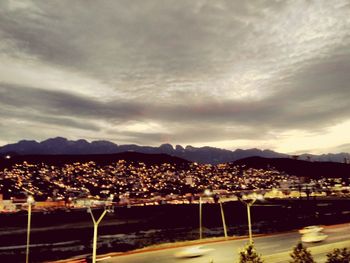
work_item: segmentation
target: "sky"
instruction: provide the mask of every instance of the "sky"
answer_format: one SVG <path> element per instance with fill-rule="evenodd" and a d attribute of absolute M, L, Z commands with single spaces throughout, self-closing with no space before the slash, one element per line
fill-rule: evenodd
<path fill-rule="evenodd" d="M 16 142 L 23 139 L 40 141 L 59 136 L 70 139 L 107 140 L 120 144 L 159 145 L 165 143 L 198 146 L 210 146 L 228 149 L 247 148 L 269 149 L 286 153 L 320 153 L 350 151 L 350 0 L 267 0 L 263 1 L 217 0 L 54 0 L 48 1 L 0 0 L 0 145 Z"/>

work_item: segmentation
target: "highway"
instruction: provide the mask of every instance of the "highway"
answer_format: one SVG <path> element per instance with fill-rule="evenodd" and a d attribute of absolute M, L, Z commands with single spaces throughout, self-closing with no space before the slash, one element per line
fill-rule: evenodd
<path fill-rule="evenodd" d="M 174 255 L 188 247 L 177 247 L 155 250 L 157 249 L 147 249 L 143 252 L 131 253 L 126 253 L 99 261 L 105 263 L 111 263 L 115 262 L 122 263 L 182 263 L 208 263 L 212 262 L 217 263 L 230 263 L 238 261 L 239 252 L 244 245 L 248 242 L 248 238 L 214 242 L 209 242 L 200 245 L 204 249 L 212 249 L 207 254 L 200 257 L 181 259 L 175 257 Z M 285 233 L 255 237 L 254 242 L 258 252 L 264 256 L 266 262 L 271 263 L 275 262 L 277 263 L 288 262 L 290 259 L 289 254 L 294 246 L 300 241 L 300 234 L 296 231 Z M 336 226 L 326 227 L 323 232 L 329 236 L 325 241 L 306 245 L 309 249 L 310 248 L 315 259 L 320 260 L 324 262 L 326 251 L 329 251 L 336 247 L 350 244 L 350 224 L 344 224 Z"/>

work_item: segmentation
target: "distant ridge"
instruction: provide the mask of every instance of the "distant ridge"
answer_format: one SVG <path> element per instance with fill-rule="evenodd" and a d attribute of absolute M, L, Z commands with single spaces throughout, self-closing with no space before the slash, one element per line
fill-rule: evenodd
<path fill-rule="evenodd" d="M 141 146 L 133 144 L 125 145 L 118 145 L 112 142 L 106 141 L 95 141 L 89 142 L 83 139 L 74 141 L 61 137 L 55 137 L 39 142 L 32 140 L 22 140 L 13 144 L 8 144 L 0 147 L 0 154 L 3 155 L 9 154 L 14 155 L 80 155 L 103 154 L 113 154 L 125 152 L 136 152 L 150 154 L 166 154 L 188 160 L 193 162 L 213 164 L 232 162 L 244 158 L 255 156 L 270 158 L 289 158 L 289 155 L 268 150 L 262 150 L 254 148 L 245 150 L 239 149 L 233 151 L 211 147 L 194 147 L 189 145 L 185 147 L 178 145 L 174 146 L 170 144 L 163 144 L 158 147 L 145 146 Z M 346 153 L 340 153 L 338 154 L 329 154 L 319 155 L 303 154 L 299 156 L 300 160 L 320 161 L 343 162 L 350 159 L 350 154 Z"/>
<path fill-rule="evenodd" d="M 83 163 L 91 161 L 95 162 L 98 165 L 107 165 L 118 162 L 119 160 L 123 160 L 129 163 L 133 162 L 144 163 L 147 165 L 160 165 L 166 163 L 176 165 L 180 167 L 186 168 L 190 162 L 186 160 L 176 157 L 165 154 L 148 154 L 133 152 L 122 152 L 124 153 L 110 154 L 103 154 L 81 155 L 17 155 L 13 156 L 9 159 L 5 158 L 0 162 L 0 168 L 6 168 L 10 167 L 15 164 L 22 163 L 25 161 L 31 164 L 39 164 L 43 163 L 49 165 L 62 166 L 66 164 L 70 164 L 78 162 L 82 162 Z"/>
<path fill-rule="evenodd" d="M 350 178 L 350 164 L 339 163 L 335 162 L 312 162 L 303 160 L 299 160 L 288 158 L 271 158 L 253 157 L 249 157 L 232 162 L 231 165 L 244 165 L 248 168 L 265 169 L 263 168 L 273 167 L 280 171 L 284 171 L 288 174 L 293 175 L 300 177 L 318 178 L 322 177 L 329 178 L 335 177 Z"/>

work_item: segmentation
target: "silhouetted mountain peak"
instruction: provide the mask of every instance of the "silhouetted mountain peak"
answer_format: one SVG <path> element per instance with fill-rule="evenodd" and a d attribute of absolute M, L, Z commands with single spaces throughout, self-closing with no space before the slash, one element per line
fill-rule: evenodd
<path fill-rule="evenodd" d="M 176 145 L 175 148 L 175 150 L 179 152 L 183 152 L 185 149 L 180 145 Z"/>
<path fill-rule="evenodd" d="M 98 140 L 96 141 L 92 141 L 91 144 L 94 145 L 109 146 L 116 146 L 118 145 L 109 141 L 103 140 Z"/>
<path fill-rule="evenodd" d="M 168 144 L 164 144 L 160 145 L 159 149 L 164 151 L 168 151 L 170 152 L 174 151 L 174 149 L 172 145 L 167 143 Z"/>
<path fill-rule="evenodd" d="M 86 144 L 84 145 L 91 144 L 89 142 L 84 139 L 80 139 L 75 142 L 78 144 Z"/>
<path fill-rule="evenodd" d="M 196 148 L 190 145 L 187 145 L 185 148 L 185 150 L 192 151 L 194 151 Z"/>
<path fill-rule="evenodd" d="M 50 138 L 39 143 L 44 145 L 51 144 L 59 144 L 66 143 L 69 141 L 66 138 L 62 137 L 57 137 L 53 138 Z"/>

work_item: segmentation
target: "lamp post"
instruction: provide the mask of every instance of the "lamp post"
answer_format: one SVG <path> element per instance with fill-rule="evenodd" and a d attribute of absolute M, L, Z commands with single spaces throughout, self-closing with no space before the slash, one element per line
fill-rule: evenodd
<path fill-rule="evenodd" d="M 199 239 L 202 239 L 202 203 L 201 196 L 199 196 Z"/>
<path fill-rule="evenodd" d="M 219 199 L 219 203 L 221 212 L 222 221 L 224 233 L 225 238 L 226 240 L 228 236 L 227 235 L 227 230 L 226 225 L 224 212 L 222 203 L 221 199 Z"/>
<path fill-rule="evenodd" d="M 250 202 L 246 202 L 247 212 L 248 223 L 249 233 L 249 241 L 251 245 L 253 243 L 252 234 L 251 218 L 250 207 L 255 203 L 256 199 L 251 200 Z"/>
<path fill-rule="evenodd" d="M 200 239 L 202 239 L 202 195 L 200 195 L 199 198 L 199 229 Z M 204 191 L 204 195 L 209 196 L 211 195 L 211 191 L 208 189 L 207 189 Z"/>
<path fill-rule="evenodd" d="M 30 236 L 31 218 L 31 212 L 32 204 L 33 204 L 35 200 L 34 200 L 33 196 L 29 195 L 27 198 L 28 212 L 27 230 L 27 235 L 26 252 L 26 263 L 30 262 L 29 261 L 29 252 Z"/>
<path fill-rule="evenodd" d="M 238 198 L 241 202 L 245 204 L 247 209 L 248 226 L 249 236 L 249 243 L 252 244 L 253 244 L 252 232 L 251 217 L 251 213 L 250 209 L 256 201 L 257 199 L 262 200 L 263 198 L 263 196 L 261 195 L 254 194 L 252 198 L 251 199 L 247 199 L 239 197 Z"/>
<path fill-rule="evenodd" d="M 97 243 L 97 238 L 98 226 L 102 219 L 103 219 L 107 212 L 111 212 L 112 211 L 109 207 L 113 199 L 113 195 L 112 194 L 108 200 L 107 200 L 105 205 L 104 210 L 98 219 L 96 220 L 94 215 L 90 207 L 88 208 L 88 212 L 90 213 L 93 223 L 94 227 L 93 240 L 93 250 L 92 259 L 92 263 L 96 263 L 96 259 Z"/>

